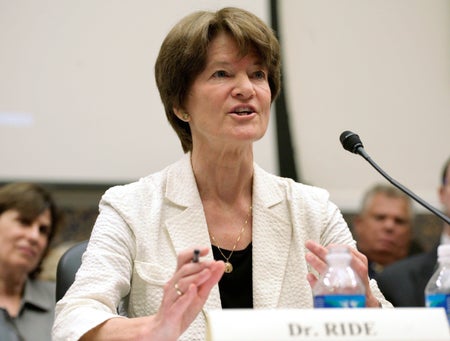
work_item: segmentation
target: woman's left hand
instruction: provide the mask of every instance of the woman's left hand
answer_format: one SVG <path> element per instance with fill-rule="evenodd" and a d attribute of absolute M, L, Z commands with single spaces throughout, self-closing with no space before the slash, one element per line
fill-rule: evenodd
<path fill-rule="evenodd" d="M 352 256 L 351 264 L 356 273 L 359 275 L 366 289 L 366 307 L 380 307 L 380 304 L 373 294 L 370 287 L 368 272 L 368 261 L 366 256 L 354 248 L 348 247 L 351 252 Z M 310 251 L 305 255 L 307 263 L 311 266 L 320 274 L 326 271 L 327 265 L 325 258 L 328 252 L 327 248 L 311 240 L 310 240 L 305 243 L 306 248 Z M 308 272 L 307 279 L 311 287 L 311 288 L 315 285 L 318 279 L 314 274 Z"/>

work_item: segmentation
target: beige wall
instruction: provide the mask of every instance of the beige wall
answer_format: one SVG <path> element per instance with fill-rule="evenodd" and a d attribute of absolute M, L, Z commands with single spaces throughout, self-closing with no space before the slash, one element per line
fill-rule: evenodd
<path fill-rule="evenodd" d="M 250 10 L 267 21 L 269 10 L 265 0 L 171 0 L 159 1 L 137 0 L 126 1 L 122 0 L 0 0 L 0 155 L 0 182 L 19 179 L 64 183 L 120 183 L 132 181 L 164 167 L 183 155 L 180 142 L 167 122 L 155 83 L 153 69 L 162 40 L 174 23 L 192 11 L 202 9 L 216 9 L 226 5 L 236 5 Z M 261 156 L 261 165 L 275 173 L 275 147 L 271 128 L 265 139 L 256 145 L 256 154 Z"/>
<path fill-rule="evenodd" d="M 305 181 L 329 189 L 333 198 L 343 210 L 355 210 L 364 189 L 383 179 L 362 157 L 344 151 L 339 142 L 339 134 L 345 130 L 351 130 L 359 134 L 369 155 L 388 173 L 414 192 L 438 207 L 437 189 L 441 167 L 450 154 L 450 0 L 293 0 L 280 2 L 282 21 L 282 44 L 285 55 L 285 79 L 292 119 L 297 155 Z"/>

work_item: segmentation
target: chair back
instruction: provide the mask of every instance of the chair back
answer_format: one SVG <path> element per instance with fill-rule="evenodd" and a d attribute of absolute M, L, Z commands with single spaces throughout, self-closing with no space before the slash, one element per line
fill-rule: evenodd
<path fill-rule="evenodd" d="M 59 301 L 65 294 L 68 289 L 72 284 L 75 278 L 76 273 L 81 264 L 82 256 L 86 249 L 89 240 L 86 240 L 76 244 L 69 248 L 61 257 L 59 261 L 57 266 L 56 281 L 56 301 Z"/>

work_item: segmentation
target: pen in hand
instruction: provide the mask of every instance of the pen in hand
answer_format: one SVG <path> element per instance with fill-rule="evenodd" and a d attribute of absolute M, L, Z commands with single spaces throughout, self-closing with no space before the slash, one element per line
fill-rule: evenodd
<path fill-rule="evenodd" d="M 199 262 L 199 258 L 200 250 L 196 249 L 193 251 L 193 255 L 192 262 L 195 263 Z"/>

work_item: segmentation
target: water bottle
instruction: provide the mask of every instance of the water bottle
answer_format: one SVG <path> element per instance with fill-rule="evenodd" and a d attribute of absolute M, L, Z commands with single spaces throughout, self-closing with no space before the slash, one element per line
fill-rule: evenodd
<path fill-rule="evenodd" d="M 450 324 L 450 244 L 446 245 L 440 245 L 438 248 L 438 267 L 428 282 L 425 288 L 425 301 L 427 307 L 443 307 L 446 312 L 447 318 Z"/>
<path fill-rule="evenodd" d="M 330 247 L 326 259 L 328 266 L 327 270 L 321 275 L 313 288 L 314 304 L 314 308 L 358 308 L 365 307 L 366 301 L 365 292 L 365 288 L 362 281 L 356 272 L 352 268 L 350 264 L 352 259 L 349 248 L 343 246 L 335 246 Z"/>

